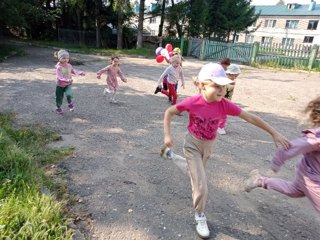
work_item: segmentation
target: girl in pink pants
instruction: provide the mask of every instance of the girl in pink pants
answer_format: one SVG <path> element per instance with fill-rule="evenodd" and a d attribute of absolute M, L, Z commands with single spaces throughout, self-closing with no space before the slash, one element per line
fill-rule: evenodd
<path fill-rule="evenodd" d="M 272 160 L 272 165 L 271 167 L 274 172 L 278 172 L 285 161 L 290 159 L 298 155 L 302 154 L 301 160 L 297 163 L 295 179 L 291 182 L 277 178 L 272 178 L 261 176 L 257 170 L 253 170 L 249 179 L 246 180 L 245 185 L 245 189 L 248 193 L 255 188 L 260 187 L 267 189 L 272 189 L 293 198 L 303 197 L 307 197 L 318 213 L 320 213 L 320 96 L 319 96 L 308 104 L 305 111 L 309 118 L 312 128 L 302 131 L 303 135 L 301 137 L 291 141 L 291 147 L 287 150 L 281 149 L 276 152 L 274 157 Z"/>

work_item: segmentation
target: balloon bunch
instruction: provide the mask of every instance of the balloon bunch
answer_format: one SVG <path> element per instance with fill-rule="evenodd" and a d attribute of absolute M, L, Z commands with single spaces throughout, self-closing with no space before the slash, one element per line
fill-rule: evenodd
<path fill-rule="evenodd" d="M 165 48 L 159 47 L 157 48 L 155 52 L 156 54 L 156 61 L 159 63 L 163 62 L 164 59 L 167 58 L 165 59 L 169 62 L 170 59 L 173 55 L 172 50 L 173 46 L 170 44 L 166 44 Z"/>

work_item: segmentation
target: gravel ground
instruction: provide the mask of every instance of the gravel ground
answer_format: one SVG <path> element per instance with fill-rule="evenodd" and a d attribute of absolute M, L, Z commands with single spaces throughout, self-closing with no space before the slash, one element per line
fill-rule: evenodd
<path fill-rule="evenodd" d="M 109 57 L 71 54 L 71 58 L 84 64 L 74 66 L 79 70 L 83 70 L 87 73 L 85 77 L 75 77 L 73 86 L 76 110 L 72 113 L 66 111 L 63 116 L 55 114 L 55 61 L 52 49 L 25 45 L 21 46 L 28 54 L 23 57 L 12 57 L 0 64 L 0 111 L 15 111 L 20 124 L 40 124 L 54 129 L 62 135 L 63 139 L 54 146 L 64 146 L 71 145 L 76 147 L 75 155 L 60 162 L 59 168 L 64 169 L 70 193 L 76 196 L 77 202 L 71 210 L 79 216 L 75 224 L 79 229 L 74 239 L 137 239 L 142 240 L 165 239 L 181 239 L 188 240 L 197 239 L 193 217 L 190 180 L 171 162 L 162 160 L 158 154 L 163 141 L 162 126 L 163 113 L 169 105 L 166 97 L 153 94 L 157 79 L 167 65 L 157 63 L 152 59 L 121 57 L 121 67 L 128 79 L 128 84 L 120 82 L 119 104 L 112 104 L 103 94 L 104 80 L 98 80 L 95 73 L 109 63 Z M 319 217 L 306 199 L 291 199 L 275 192 L 258 189 L 249 194 L 242 192 L 241 183 L 252 169 L 258 168 L 262 174 L 273 175 L 270 169 L 270 159 L 275 148 L 270 136 L 238 118 L 229 118 L 226 130 L 228 134 L 217 138 L 214 153 L 208 164 L 209 197 L 206 212 L 212 239 L 222 240 L 239 239 L 243 240 L 304 239 L 319 240 Z M 247 66 L 242 66 L 242 73 L 238 79 L 233 100 L 244 109 L 257 114 L 289 138 L 296 137 L 302 128 L 300 112 L 307 102 L 319 93 L 319 73 L 295 72 L 251 68 Z M 197 93 L 191 77 L 196 75 L 205 62 L 187 58 L 183 65 L 187 81 L 185 90 L 179 89 L 179 100 Z M 188 117 L 185 113 L 173 119 L 172 130 L 175 142 L 175 152 L 182 154 L 182 145 Z M 289 179 L 294 176 L 295 159 L 286 164 L 278 176 Z M 64 102 L 63 108 L 67 111 L 67 106 Z"/>

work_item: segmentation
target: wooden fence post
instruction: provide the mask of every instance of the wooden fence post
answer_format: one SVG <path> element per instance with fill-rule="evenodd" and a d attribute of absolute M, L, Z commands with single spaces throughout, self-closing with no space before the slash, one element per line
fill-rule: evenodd
<path fill-rule="evenodd" d="M 318 53 L 319 47 L 318 45 L 313 45 L 313 47 L 312 47 L 310 56 L 308 64 L 308 68 L 310 71 L 313 67 L 313 65 Z"/>
<path fill-rule="evenodd" d="M 193 38 L 190 38 L 188 42 L 188 49 L 187 56 L 190 56 L 191 55 L 192 47 Z"/>
<path fill-rule="evenodd" d="M 204 38 L 201 44 L 200 50 L 200 54 L 199 59 L 201 60 L 205 60 L 205 48 L 207 40 L 205 39 Z"/>
<path fill-rule="evenodd" d="M 180 45 L 181 55 L 183 55 L 184 43 L 184 37 L 182 36 L 180 41 Z"/>
<path fill-rule="evenodd" d="M 258 55 L 259 49 L 259 42 L 254 42 L 253 45 L 252 54 L 250 64 L 251 66 L 254 62 L 255 64 L 257 53 Z"/>

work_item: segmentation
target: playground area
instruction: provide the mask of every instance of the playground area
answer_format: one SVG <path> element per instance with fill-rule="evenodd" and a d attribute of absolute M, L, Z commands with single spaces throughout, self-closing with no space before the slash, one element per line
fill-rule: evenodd
<path fill-rule="evenodd" d="M 76 150 L 72 157 L 62 160 L 57 166 L 64 174 L 70 194 L 74 195 L 77 201 L 71 210 L 78 216 L 74 224 L 78 229 L 75 239 L 112 240 L 134 240 L 176 239 L 191 240 L 198 239 L 195 229 L 190 180 L 172 162 L 162 159 L 159 154 L 163 141 L 163 112 L 170 106 L 166 97 L 160 94 L 154 94 L 158 78 L 167 66 L 164 62 L 160 64 L 153 59 L 126 57 L 120 57 L 120 66 L 129 81 L 125 84 L 119 80 L 120 91 L 117 97 L 118 103 L 110 103 L 108 97 L 103 95 L 105 77 L 97 80 L 96 71 L 110 64 L 110 57 L 90 55 L 70 54 L 71 62 L 75 68 L 86 72 L 86 76 L 74 78 L 73 84 L 75 111 L 69 113 L 65 99 L 63 105 L 64 115 L 55 114 L 55 68 L 56 60 L 53 56 L 53 49 L 25 45 L 21 47 L 28 55 L 20 57 L 11 57 L 0 64 L 0 112 L 11 111 L 17 114 L 18 124 L 38 124 L 54 129 L 62 136 L 63 140 L 55 143 L 53 147 L 74 146 Z M 259 169 L 262 174 L 275 177 L 270 168 L 270 161 L 275 148 L 271 137 L 261 130 L 237 118 L 229 117 L 226 129 L 227 135 L 217 137 L 213 154 L 208 163 L 207 170 L 209 192 L 206 214 L 212 240 L 234 240 L 319 239 L 319 216 L 306 199 L 292 199 L 272 191 L 258 189 L 246 194 L 242 189 L 242 182 L 252 169 Z M 245 110 L 257 114 L 289 139 L 296 138 L 303 127 L 302 109 L 311 99 L 320 94 L 320 72 L 299 72 L 270 69 L 259 69 L 240 65 L 242 72 L 238 78 L 232 101 Z M 186 81 L 186 88 L 178 87 L 179 100 L 198 93 L 192 79 L 206 62 L 188 57 L 182 65 Z M 188 114 L 184 113 L 173 118 L 172 127 L 175 152 L 182 155 L 182 146 L 188 120 Z M 282 178 L 290 179 L 294 178 L 296 158 L 286 163 L 277 175 Z"/>

